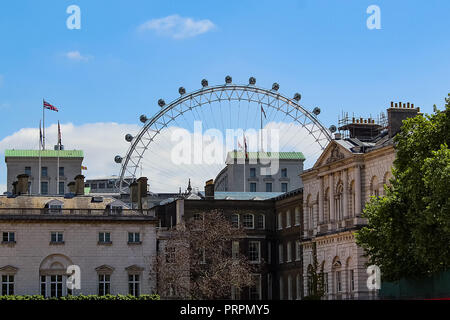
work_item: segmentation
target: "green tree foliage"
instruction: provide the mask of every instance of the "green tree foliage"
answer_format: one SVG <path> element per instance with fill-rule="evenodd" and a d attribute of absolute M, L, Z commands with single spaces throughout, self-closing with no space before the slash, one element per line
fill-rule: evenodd
<path fill-rule="evenodd" d="M 383 280 L 392 281 L 405 277 L 419 277 L 450 269 L 450 107 L 450 93 L 446 99 L 445 110 L 439 111 L 434 105 L 434 113 L 430 115 L 420 115 L 404 121 L 401 131 L 395 137 L 396 158 L 394 162 L 392 184 L 390 188 L 385 187 L 387 196 L 371 199 L 364 209 L 364 215 L 368 220 L 368 225 L 357 232 L 357 243 L 365 249 L 369 259 L 369 263 L 378 265 L 381 269 Z"/>
<path fill-rule="evenodd" d="M 319 300 L 323 297 L 325 292 L 324 283 L 324 274 L 323 265 L 319 268 L 317 257 L 317 247 L 316 242 L 313 242 L 312 254 L 313 262 L 308 268 L 307 272 L 308 276 L 308 295 L 303 298 L 303 300 Z"/>

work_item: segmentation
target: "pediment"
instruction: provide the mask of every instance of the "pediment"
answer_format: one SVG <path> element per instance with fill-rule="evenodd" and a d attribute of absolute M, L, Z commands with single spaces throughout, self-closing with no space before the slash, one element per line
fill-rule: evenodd
<path fill-rule="evenodd" d="M 6 266 L 0 268 L 0 272 L 9 273 L 17 273 L 18 269 L 18 268 L 15 267 L 10 265 L 6 265 Z"/>
<path fill-rule="evenodd" d="M 315 168 L 335 162 L 351 156 L 352 154 L 351 152 L 333 140 L 325 149 L 314 165 L 313 168 Z"/>
<path fill-rule="evenodd" d="M 99 273 L 112 273 L 114 270 L 114 268 L 108 265 L 102 265 L 94 269 Z"/>
<path fill-rule="evenodd" d="M 125 270 L 129 272 L 141 272 L 145 269 L 142 267 L 140 267 L 136 265 L 132 265 L 125 268 Z"/>

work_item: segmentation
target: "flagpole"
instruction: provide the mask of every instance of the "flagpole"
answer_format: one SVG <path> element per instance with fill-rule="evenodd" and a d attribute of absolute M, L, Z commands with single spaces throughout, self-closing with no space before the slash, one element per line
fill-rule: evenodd
<path fill-rule="evenodd" d="M 45 150 L 45 113 L 44 102 L 44 98 L 43 100 L 43 107 L 42 105 L 43 111 L 43 143 L 42 141 L 43 146 L 43 150 Z"/>
<path fill-rule="evenodd" d="M 38 187 L 38 193 L 40 196 L 41 192 L 41 146 L 42 142 L 41 131 L 41 121 L 40 124 L 39 131 L 40 129 L 39 136 L 39 170 Z"/>
<path fill-rule="evenodd" d="M 263 126 L 262 113 L 263 109 L 262 111 L 262 105 L 260 104 L 261 109 L 260 110 L 260 115 L 261 127 L 260 131 L 261 137 L 261 151 L 263 151 L 263 131 L 262 133 Z"/>
<path fill-rule="evenodd" d="M 57 186 L 56 191 L 57 189 L 57 195 L 61 194 L 60 193 L 59 182 L 59 159 L 61 146 L 60 135 L 60 130 L 59 119 L 58 122 L 58 141 L 57 145 L 58 149 L 57 154 Z"/>

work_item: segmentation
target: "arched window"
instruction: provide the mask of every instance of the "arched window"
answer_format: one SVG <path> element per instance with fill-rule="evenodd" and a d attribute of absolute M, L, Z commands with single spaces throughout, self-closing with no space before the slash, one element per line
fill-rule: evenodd
<path fill-rule="evenodd" d="M 283 226 L 282 221 L 282 214 L 280 211 L 277 216 L 277 220 L 278 230 L 281 230 Z"/>
<path fill-rule="evenodd" d="M 279 291 L 280 300 L 283 300 L 284 298 L 284 290 L 283 279 L 281 275 L 279 278 L 279 287 L 280 293 Z"/>
<path fill-rule="evenodd" d="M 353 179 L 350 184 L 350 197 L 349 208 L 349 212 L 350 216 L 355 216 L 355 206 L 356 202 L 355 193 L 355 183 Z"/>
<path fill-rule="evenodd" d="M 373 176 L 371 180 L 370 187 L 370 195 L 378 197 L 379 195 L 378 180 L 376 176 Z"/>
<path fill-rule="evenodd" d="M 291 262 L 292 260 L 292 246 L 291 242 L 288 242 L 287 245 L 287 262 Z"/>
<path fill-rule="evenodd" d="M 311 275 L 313 271 L 313 266 L 310 264 L 307 269 L 307 292 L 308 296 L 310 296 L 312 295 L 314 290 L 313 289 L 313 280 L 311 276 Z"/>
<path fill-rule="evenodd" d="M 286 225 L 287 229 L 289 227 L 291 227 L 291 211 L 289 210 L 287 210 L 286 215 Z"/>
<path fill-rule="evenodd" d="M 343 290 L 343 281 L 342 283 L 343 277 L 341 267 L 342 265 L 338 256 L 336 256 L 333 260 L 332 267 L 332 271 L 334 283 L 334 290 L 333 290 L 335 294 L 340 294 Z"/>
<path fill-rule="evenodd" d="M 300 224 L 301 216 L 300 218 L 301 210 L 300 212 L 300 207 L 296 207 L 295 210 L 295 226 L 299 226 Z"/>
<path fill-rule="evenodd" d="M 343 217 L 343 186 L 342 182 L 339 182 L 339 183 L 336 190 L 335 204 L 336 220 L 338 221 L 342 219 Z"/>
<path fill-rule="evenodd" d="M 323 278 L 323 286 L 325 297 L 329 292 L 329 287 L 328 272 L 325 272 L 325 262 L 324 260 L 321 264 L 321 272 L 323 272 L 322 276 Z"/>
<path fill-rule="evenodd" d="M 391 182 L 390 180 L 392 177 L 392 175 L 390 171 L 389 171 L 385 173 L 383 180 L 383 187 L 385 184 L 388 188 L 389 187 L 391 186 Z M 383 194 L 385 194 L 384 187 L 383 189 Z"/>
<path fill-rule="evenodd" d="M 347 292 L 352 295 L 355 290 L 355 277 L 353 265 L 351 257 L 349 257 L 346 262 L 347 283 Z"/>
<path fill-rule="evenodd" d="M 314 214 L 313 209 L 312 198 L 310 194 L 309 194 L 307 198 L 307 225 L 309 230 L 312 230 L 313 228 L 313 216 Z"/>
<path fill-rule="evenodd" d="M 301 275 L 298 273 L 296 276 L 296 299 L 299 300 L 301 299 Z"/>
<path fill-rule="evenodd" d="M 330 220 L 330 195 L 329 188 L 327 188 L 325 192 L 324 202 L 323 206 L 324 210 L 324 222 L 328 223 Z"/>
<path fill-rule="evenodd" d="M 239 228 L 239 214 L 232 214 L 231 219 L 232 227 L 235 228 Z"/>
<path fill-rule="evenodd" d="M 292 283 L 292 277 L 293 276 L 289 275 L 287 280 L 288 282 L 288 300 L 293 300 Z"/>

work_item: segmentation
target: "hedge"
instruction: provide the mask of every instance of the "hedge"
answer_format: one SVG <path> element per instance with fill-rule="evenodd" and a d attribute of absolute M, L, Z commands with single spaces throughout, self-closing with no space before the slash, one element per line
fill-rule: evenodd
<path fill-rule="evenodd" d="M 8 295 L 0 296 L 0 301 L 5 300 L 43 300 L 66 301 L 70 300 L 99 301 L 106 300 L 110 301 L 111 300 L 115 301 L 134 300 L 160 300 L 160 296 L 156 294 L 135 296 L 129 295 L 122 295 L 107 295 L 103 296 L 95 295 L 78 295 L 74 296 L 70 295 L 57 298 L 55 297 L 45 297 L 41 295 Z"/>

